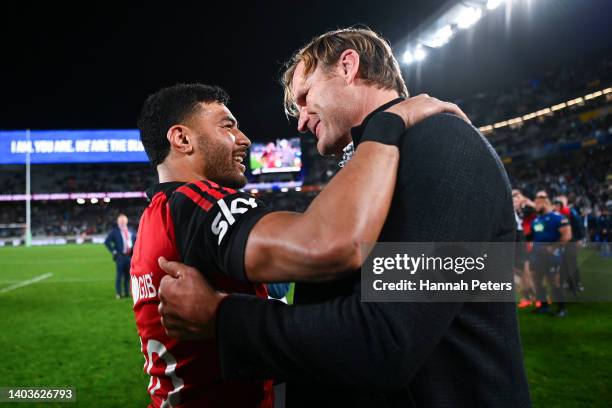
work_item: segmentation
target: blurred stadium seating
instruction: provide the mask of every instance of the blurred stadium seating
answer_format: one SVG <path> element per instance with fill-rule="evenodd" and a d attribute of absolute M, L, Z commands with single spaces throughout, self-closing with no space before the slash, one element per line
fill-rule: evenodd
<path fill-rule="evenodd" d="M 534 78 L 525 80 L 513 87 L 480 93 L 456 100 L 473 122 L 479 126 L 486 125 L 523 114 L 538 110 L 544 107 L 553 105 L 563 101 L 582 96 L 586 93 L 608 87 L 612 78 L 612 58 L 608 57 L 596 63 L 585 61 L 573 66 L 544 72 Z"/>
<path fill-rule="evenodd" d="M 590 221 L 602 216 L 608 217 L 612 209 L 612 93 L 603 94 L 595 98 L 585 99 L 564 109 L 555 110 L 526 121 L 489 130 L 484 133 L 504 162 L 514 187 L 519 188 L 528 196 L 533 196 L 537 189 L 547 188 L 553 194 L 566 194 Z M 573 67 L 543 73 L 539 78 L 522 81 L 513 88 L 478 94 L 455 101 L 464 109 L 475 125 L 480 127 L 525 114 L 608 87 L 612 82 L 612 59 L 607 58 L 596 64 L 583 63 Z M 142 198 L 99 200 L 83 200 L 80 204 L 73 200 L 32 200 L 32 236 L 37 237 L 63 237 L 69 240 L 86 239 L 104 234 L 114 222 L 116 215 L 120 212 L 126 213 L 134 226 L 147 202 Z M 38 165 L 32 166 L 32 194 L 123 192 L 141 192 L 157 181 L 155 174 L 147 163 L 103 164 Z M 256 194 L 273 209 L 303 211 L 317 194 L 338 170 L 335 160 L 318 158 L 314 139 L 306 135 L 302 141 L 304 167 L 303 172 L 304 185 L 297 189 L 258 190 Z M 0 202 L 0 240 L 8 245 L 19 242 L 24 233 L 25 212 L 23 201 L 10 201 L 6 198 Z M 0 174 L 0 190 L 4 196 L 25 193 L 25 173 L 22 166 L 5 165 Z"/>

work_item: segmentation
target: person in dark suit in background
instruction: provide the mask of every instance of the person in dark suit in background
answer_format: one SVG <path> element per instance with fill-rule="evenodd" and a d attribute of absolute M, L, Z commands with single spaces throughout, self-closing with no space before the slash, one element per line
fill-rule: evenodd
<path fill-rule="evenodd" d="M 128 217 L 124 214 L 120 214 L 117 218 L 117 226 L 113 228 L 107 236 L 104 243 L 111 253 L 116 264 L 116 278 L 115 282 L 116 298 L 118 299 L 129 296 L 130 268 L 132 252 L 136 237 L 136 233 L 132 228 L 128 227 Z M 120 289 L 123 288 L 123 293 Z"/>

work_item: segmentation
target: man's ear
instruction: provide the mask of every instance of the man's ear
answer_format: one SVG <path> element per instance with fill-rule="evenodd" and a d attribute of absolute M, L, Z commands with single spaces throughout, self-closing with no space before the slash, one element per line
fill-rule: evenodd
<path fill-rule="evenodd" d="M 180 125 L 174 125 L 168 130 L 167 134 L 167 138 L 171 146 L 171 150 L 175 150 L 180 153 L 185 154 L 190 154 L 193 152 L 193 148 L 192 139 L 189 134 L 189 130 L 186 126 Z"/>
<path fill-rule="evenodd" d="M 358 73 L 360 64 L 360 59 L 359 55 L 357 51 L 353 49 L 346 49 L 341 55 L 339 59 L 339 67 L 341 70 L 341 74 L 345 80 L 348 85 L 353 84 L 358 77 Z"/>

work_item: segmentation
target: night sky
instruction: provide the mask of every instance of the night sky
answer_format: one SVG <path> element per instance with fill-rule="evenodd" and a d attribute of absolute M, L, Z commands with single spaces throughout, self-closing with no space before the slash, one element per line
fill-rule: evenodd
<path fill-rule="evenodd" d="M 277 81 L 282 64 L 298 48 L 315 35 L 331 29 L 364 23 L 384 35 L 400 51 L 408 34 L 435 10 L 448 1 L 436 0 L 402 1 L 301 1 L 255 2 L 201 1 L 189 6 L 167 1 L 164 7 L 148 5 L 118 7 L 102 2 L 75 7 L 48 2 L 39 5 L 23 2 L 4 2 L 0 8 L 0 56 L 0 129 L 69 129 L 134 128 L 136 116 L 146 96 L 160 87 L 178 82 L 198 81 L 222 85 L 232 96 L 230 108 L 241 122 L 241 127 L 252 140 L 294 136 L 295 124 L 287 121 L 282 110 L 282 91 Z M 411 93 L 426 92 L 437 97 L 453 99 L 485 90 L 502 88 L 519 80 L 532 78 L 545 70 L 612 55 L 612 0 L 514 0 L 511 14 L 501 8 L 484 17 L 473 30 L 459 35 L 443 48 L 430 53 L 420 67 L 410 66 L 404 73 Z"/>

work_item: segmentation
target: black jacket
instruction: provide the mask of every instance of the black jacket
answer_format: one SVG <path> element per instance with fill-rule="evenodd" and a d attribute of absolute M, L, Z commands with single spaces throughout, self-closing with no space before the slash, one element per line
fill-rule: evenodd
<path fill-rule="evenodd" d="M 349 278 L 327 284 L 297 284 L 295 294 L 295 307 L 242 295 L 230 296 L 221 304 L 217 321 L 218 341 L 223 372 L 226 377 L 269 377 L 287 381 L 287 407 L 520 407 L 531 406 L 514 303 L 361 303 L 358 271 Z M 395 195 L 380 241 L 409 242 L 447 241 L 512 242 L 516 233 L 510 186 L 504 169 L 493 149 L 475 129 L 452 115 L 440 114 L 427 119 L 406 131 L 401 149 L 400 167 Z M 364 124 L 353 131 L 354 139 L 358 139 Z"/>

